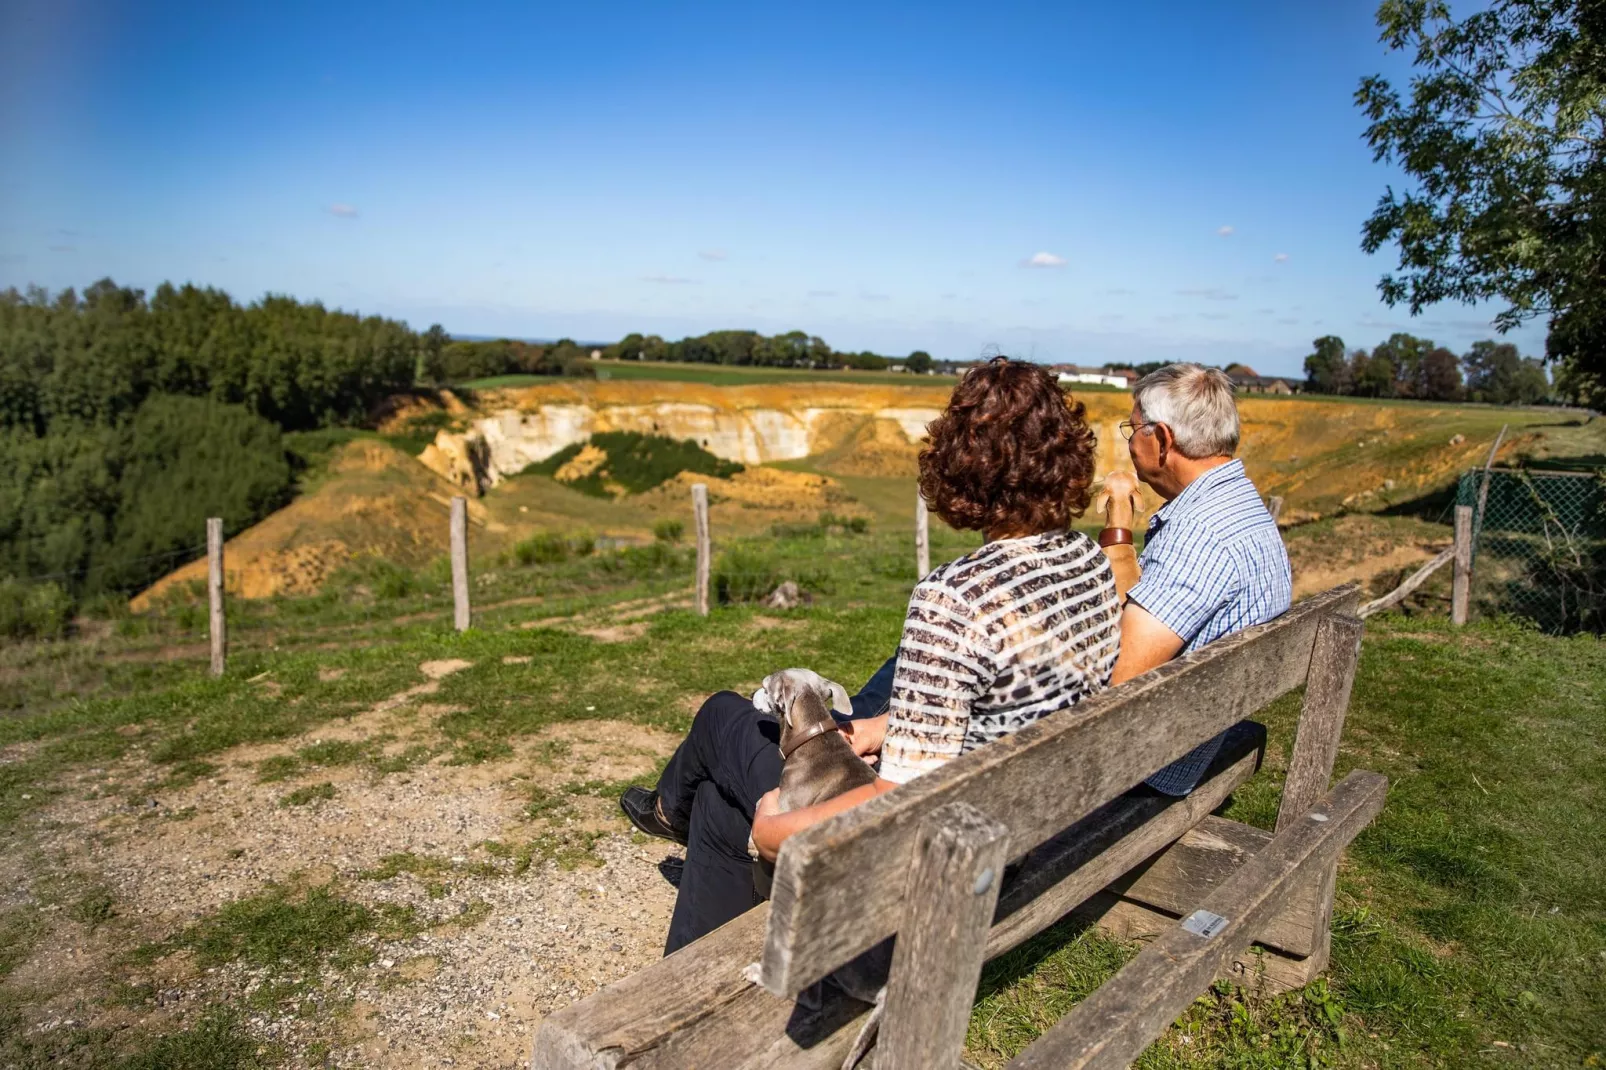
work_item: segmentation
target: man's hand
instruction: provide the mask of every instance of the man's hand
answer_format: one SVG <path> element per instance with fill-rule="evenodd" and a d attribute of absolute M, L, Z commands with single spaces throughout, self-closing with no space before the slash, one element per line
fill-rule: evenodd
<path fill-rule="evenodd" d="M 839 730 L 855 752 L 869 764 L 876 764 L 884 741 L 889 718 L 888 713 L 876 717 L 838 723 Z"/>
<path fill-rule="evenodd" d="M 1140 485 L 1136 474 L 1127 470 L 1108 473 L 1103 482 L 1103 486 L 1095 502 L 1095 511 L 1105 514 L 1107 526 L 1130 529 L 1141 506 Z"/>

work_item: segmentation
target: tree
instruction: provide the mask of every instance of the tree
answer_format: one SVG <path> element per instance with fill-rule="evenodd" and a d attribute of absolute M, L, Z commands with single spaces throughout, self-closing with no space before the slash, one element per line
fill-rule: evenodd
<path fill-rule="evenodd" d="M 1351 356 L 1349 367 L 1352 394 L 1365 397 L 1392 397 L 1395 378 L 1395 370 L 1389 351 L 1382 345 L 1369 354 L 1365 349 L 1356 349 Z"/>
<path fill-rule="evenodd" d="M 420 381 L 437 384 L 445 382 L 443 355 L 445 349 L 451 340 L 450 335 L 438 324 L 433 324 L 420 338 L 420 348 L 417 376 Z"/>
<path fill-rule="evenodd" d="M 1485 340 L 1474 343 L 1463 359 L 1467 370 L 1467 388 L 1472 400 L 1505 405 L 1535 404 L 1545 399 L 1551 390 L 1540 361 L 1522 358 L 1515 345 Z"/>
<path fill-rule="evenodd" d="M 924 351 L 918 350 L 911 353 L 904 361 L 904 366 L 910 373 L 923 375 L 929 373 L 934 366 L 934 361 L 930 354 Z"/>
<path fill-rule="evenodd" d="M 1374 362 L 1383 359 L 1387 359 L 1393 377 L 1388 396 L 1416 397 L 1421 363 L 1425 356 L 1433 347 L 1434 343 L 1402 332 L 1398 332 L 1374 349 L 1372 356 Z"/>
<path fill-rule="evenodd" d="M 1386 0 L 1378 10 L 1383 41 L 1392 49 L 1413 52 L 1416 71 L 1407 100 L 1381 75 L 1363 79 L 1355 99 L 1370 121 L 1367 135 L 1376 160 L 1399 164 L 1417 186 L 1398 195 L 1390 186 L 1365 224 L 1362 247 L 1369 254 L 1394 241 L 1399 249 L 1399 273 L 1384 275 L 1378 287 L 1388 305 L 1407 304 L 1413 315 L 1438 301 L 1504 301 L 1494 325 L 1502 332 L 1537 316 L 1550 317 L 1547 357 L 1569 368 L 1568 382 L 1601 382 L 1606 369 L 1606 219 L 1598 202 L 1606 191 L 1606 8 L 1595 0 L 1497 0 L 1457 21 L 1445 0 Z"/>
<path fill-rule="evenodd" d="M 1352 383 L 1343 340 L 1336 336 L 1324 336 L 1313 341 L 1314 352 L 1304 359 L 1307 391 L 1330 394 L 1341 394 L 1348 393 Z"/>
<path fill-rule="evenodd" d="M 1433 348 L 1424 354 L 1418 368 L 1414 396 L 1428 400 L 1451 401 L 1459 399 L 1462 394 L 1462 376 L 1459 358 L 1450 350 L 1442 346 Z"/>

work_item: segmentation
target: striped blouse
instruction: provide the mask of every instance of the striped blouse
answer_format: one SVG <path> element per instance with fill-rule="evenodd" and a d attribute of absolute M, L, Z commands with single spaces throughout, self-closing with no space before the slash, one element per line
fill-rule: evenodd
<path fill-rule="evenodd" d="M 901 783 L 1106 688 L 1119 651 L 1119 605 L 1110 562 L 1088 535 L 1062 530 L 1029 537 L 994 541 L 931 572 L 913 591 L 898 655 L 879 776 Z"/>

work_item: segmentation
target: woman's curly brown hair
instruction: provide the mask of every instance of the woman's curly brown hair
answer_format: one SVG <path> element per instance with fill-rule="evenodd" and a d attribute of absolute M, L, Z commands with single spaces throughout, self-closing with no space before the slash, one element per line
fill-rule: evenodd
<path fill-rule="evenodd" d="M 932 509 L 953 528 L 1020 535 L 1062 529 L 1087 509 L 1094 472 L 1096 437 L 1085 419 L 1085 406 L 1067 397 L 1050 371 L 1040 365 L 999 357 L 969 371 L 956 387 L 943 414 L 927 428 L 929 441 L 919 454 L 920 492 Z"/>

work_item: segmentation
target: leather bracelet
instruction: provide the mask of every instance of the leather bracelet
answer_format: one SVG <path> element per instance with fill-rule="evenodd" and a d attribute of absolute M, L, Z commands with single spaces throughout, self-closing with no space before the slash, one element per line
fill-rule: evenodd
<path fill-rule="evenodd" d="M 1107 527 L 1100 531 L 1098 538 L 1099 545 L 1104 548 L 1119 545 L 1131 545 L 1133 541 L 1132 529 L 1116 527 Z"/>

